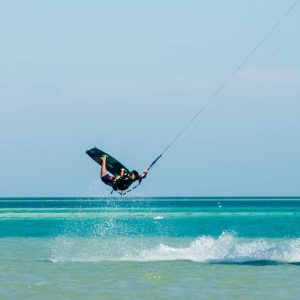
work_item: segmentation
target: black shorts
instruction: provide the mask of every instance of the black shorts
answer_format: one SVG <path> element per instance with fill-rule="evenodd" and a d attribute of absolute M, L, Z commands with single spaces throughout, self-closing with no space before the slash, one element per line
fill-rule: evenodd
<path fill-rule="evenodd" d="M 109 176 L 111 175 L 107 174 L 105 176 L 100 179 L 105 183 L 105 184 L 110 186 L 113 187 L 113 182 L 115 178 L 114 176 Z"/>

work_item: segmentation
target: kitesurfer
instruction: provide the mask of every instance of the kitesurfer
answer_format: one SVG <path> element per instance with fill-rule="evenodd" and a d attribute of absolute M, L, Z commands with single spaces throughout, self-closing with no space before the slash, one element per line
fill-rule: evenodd
<path fill-rule="evenodd" d="M 109 174 L 106 174 L 107 170 L 106 169 L 106 156 L 102 156 L 101 159 L 101 166 L 100 177 L 103 182 L 107 185 L 111 186 L 115 191 L 122 191 L 127 190 L 132 183 L 139 180 L 140 181 L 144 178 L 145 178 L 147 174 L 147 170 L 145 170 L 140 176 L 136 170 L 134 170 L 126 174 L 124 169 L 121 169 L 120 174 L 117 176 L 113 176 Z"/>

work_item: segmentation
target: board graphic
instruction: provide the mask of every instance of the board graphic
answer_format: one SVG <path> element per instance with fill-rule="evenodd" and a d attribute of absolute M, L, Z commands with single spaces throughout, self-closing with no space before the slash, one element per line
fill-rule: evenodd
<path fill-rule="evenodd" d="M 126 167 L 113 157 L 107 153 L 101 150 L 96 147 L 95 147 L 85 152 L 91 157 L 91 158 L 101 166 L 102 160 L 101 162 L 101 158 L 104 154 L 107 157 L 106 162 L 106 167 L 108 172 L 115 176 L 119 175 L 122 168 L 125 170 L 125 173 L 129 173 L 130 172 Z"/>

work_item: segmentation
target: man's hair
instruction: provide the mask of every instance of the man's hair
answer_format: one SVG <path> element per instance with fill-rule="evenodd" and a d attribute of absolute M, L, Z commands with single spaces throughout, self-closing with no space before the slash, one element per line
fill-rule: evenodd
<path fill-rule="evenodd" d="M 133 174 L 137 179 L 139 175 L 137 171 L 135 170 L 133 170 L 129 173 Z"/>

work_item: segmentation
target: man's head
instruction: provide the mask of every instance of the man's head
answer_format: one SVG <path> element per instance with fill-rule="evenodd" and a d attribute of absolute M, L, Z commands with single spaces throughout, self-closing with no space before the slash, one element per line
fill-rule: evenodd
<path fill-rule="evenodd" d="M 138 172 L 135 170 L 131 171 L 129 174 L 129 178 L 133 180 L 137 180 L 139 176 Z"/>

